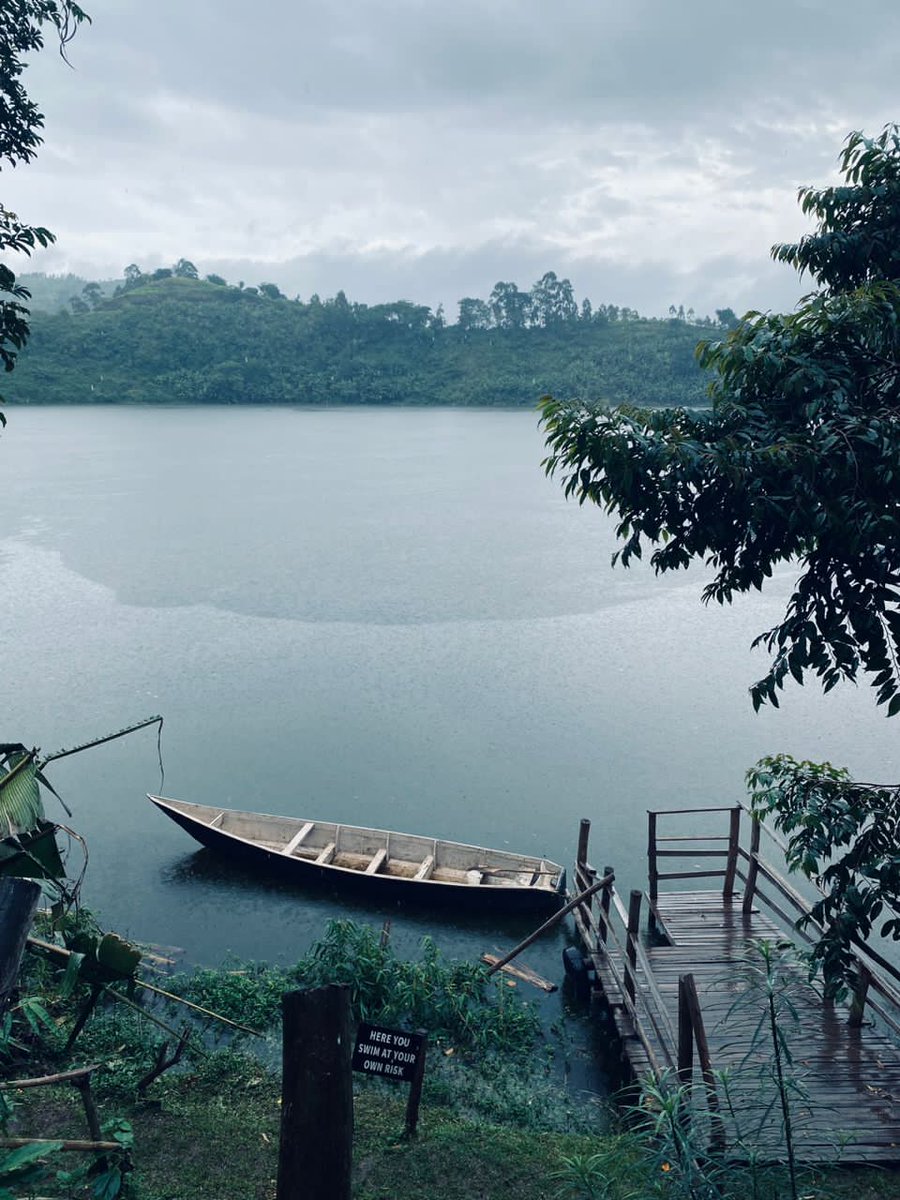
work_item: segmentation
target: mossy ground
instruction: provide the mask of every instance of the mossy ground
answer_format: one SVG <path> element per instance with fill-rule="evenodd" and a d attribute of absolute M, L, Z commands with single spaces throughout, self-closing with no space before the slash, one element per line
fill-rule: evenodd
<path fill-rule="evenodd" d="M 354 1200 L 380 1200 L 428 1197 L 444 1200 L 546 1200 L 590 1194 L 564 1190 L 556 1175 L 564 1156 L 589 1156 L 604 1148 L 615 1135 L 547 1133 L 464 1119 L 450 1109 L 431 1105 L 422 1110 L 419 1134 L 413 1141 L 404 1139 L 405 1090 L 359 1085 L 355 1099 Z M 274 1200 L 280 1116 L 278 1081 L 268 1073 L 228 1069 L 169 1077 L 154 1085 L 147 1099 L 137 1103 L 105 1101 L 102 1108 L 130 1117 L 135 1130 L 135 1189 L 139 1200 Z M 886 1200 L 900 1196 L 900 1172 L 873 1170 L 837 1170 L 803 1179 L 803 1200 Z M 51 1095 L 32 1095 L 19 1111 L 16 1131 L 37 1136 L 84 1136 L 83 1115 L 74 1092 L 56 1088 Z M 660 1180 L 646 1178 L 647 1166 L 625 1150 L 616 1156 L 616 1178 L 609 1196 L 660 1196 Z M 45 1187 L 46 1196 L 66 1194 Z M 787 1190 L 767 1192 L 767 1196 L 787 1195 Z"/>

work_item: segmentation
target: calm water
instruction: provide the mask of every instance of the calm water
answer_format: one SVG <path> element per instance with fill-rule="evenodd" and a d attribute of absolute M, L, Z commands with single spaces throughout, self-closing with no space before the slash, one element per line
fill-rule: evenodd
<path fill-rule="evenodd" d="M 789 691 L 780 711 L 753 715 L 745 690 L 764 667 L 748 650 L 752 634 L 775 623 L 791 577 L 728 611 L 701 607 L 699 574 L 656 580 L 645 570 L 610 570 L 611 533 L 604 516 L 568 503 L 541 471 L 542 442 L 533 414 L 507 411 L 236 409 L 13 409 L 2 442 L 2 559 L 6 602 L 0 633 L 5 738 L 56 749 L 160 711 L 167 794 L 200 801 L 414 831 L 572 860 L 580 817 L 593 818 L 593 860 L 615 863 L 624 888 L 642 885 L 646 808 L 733 802 L 742 795 L 743 772 L 762 753 L 780 751 L 842 763 L 870 778 L 898 778 L 895 727 L 879 716 L 866 691 Z M 85 897 L 111 925 L 142 938 L 184 947 L 189 961 L 219 962 L 226 953 L 290 960 L 308 945 L 331 914 L 368 915 L 332 896 L 280 889 L 224 869 L 148 805 L 143 793 L 159 788 L 155 738 L 146 732 L 51 767 L 91 852 Z M 507 945 L 523 927 L 459 922 L 392 910 L 397 940 L 405 948 L 429 930 L 453 954 Z M 558 976 L 561 934 L 528 956 L 538 968 Z"/>

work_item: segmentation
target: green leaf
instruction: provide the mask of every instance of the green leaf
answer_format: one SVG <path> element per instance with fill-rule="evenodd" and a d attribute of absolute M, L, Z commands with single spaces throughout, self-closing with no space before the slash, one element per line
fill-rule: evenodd
<path fill-rule="evenodd" d="M 17 1171 L 62 1149 L 63 1141 L 44 1143 L 31 1143 L 13 1150 L 0 1162 L 0 1175 Z"/>
<path fill-rule="evenodd" d="M 68 998 L 71 994 L 78 979 L 82 964 L 84 960 L 84 954 L 72 951 L 70 954 L 63 977 L 60 983 L 59 993 L 62 998 Z"/>

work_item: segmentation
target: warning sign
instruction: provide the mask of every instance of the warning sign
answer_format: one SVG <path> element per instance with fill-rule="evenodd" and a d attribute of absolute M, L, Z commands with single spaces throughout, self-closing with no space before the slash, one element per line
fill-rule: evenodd
<path fill-rule="evenodd" d="M 425 1051 L 426 1037 L 422 1034 L 409 1033 L 405 1031 L 386 1028 L 363 1022 L 359 1024 L 352 1060 L 353 1070 L 403 1082 L 412 1082 L 417 1064 Z"/>

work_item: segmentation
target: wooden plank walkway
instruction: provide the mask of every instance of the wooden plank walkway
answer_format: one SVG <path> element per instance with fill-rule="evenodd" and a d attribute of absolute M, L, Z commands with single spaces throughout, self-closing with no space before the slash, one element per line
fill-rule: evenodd
<path fill-rule="evenodd" d="M 776 1158 L 783 1143 L 781 1116 L 773 1089 L 771 1042 L 764 1029 L 758 1039 L 753 1034 L 765 1014 L 764 997 L 747 985 L 747 939 L 783 940 L 784 932 L 754 905 L 745 916 L 739 896 L 727 901 L 720 890 L 660 894 L 656 908 L 672 943 L 645 947 L 635 966 L 635 1008 L 641 1023 L 644 1042 L 638 1037 L 622 991 L 625 967 L 619 942 L 598 950 L 595 939 L 589 947 L 599 985 L 611 1007 L 632 1075 L 638 1080 L 652 1071 L 646 1042 L 658 1064 L 672 1058 L 672 1047 L 663 1045 L 679 1024 L 678 978 L 691 973 L 695 981 L 713 1069 L 734 1072 L 726 1096 L 720 1083 L 718 1090 L 727 1143 L 732 1146 L 742 1138 Z M 807 1162 L 834 1161 L 838 1145 L 842 1163 L 895 1163 L 900 1160 L 900 1052 L 896 1042 L 869 1022 L 856 1029 L 847 1024 L 847 1009 L 824 1006 L 815 990 L 805 985 L 805 974 L 797 970 L 791 1001 L 797 1010 L 797 1021 L 785 1014 L 784 1029 L 794 1063 L 789 1071 L 799 1086 L 791 1104 L 799 1157 Z M 700 1072 L 694 1064 L 694 1083 L 700 1084 Z M 578 926 L 587 947 L 586 927 Z"/>

